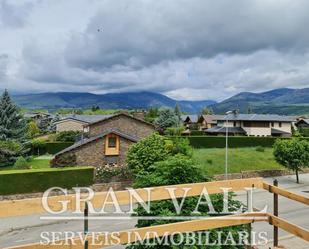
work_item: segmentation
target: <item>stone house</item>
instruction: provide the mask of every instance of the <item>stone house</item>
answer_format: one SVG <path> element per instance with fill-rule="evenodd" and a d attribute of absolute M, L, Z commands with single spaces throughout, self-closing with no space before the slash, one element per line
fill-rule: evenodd
<path fill-rule="evenodd" d="M 284 116 L 267 114 L 229 114 L 217 119 L 217 126 L 213 127 L 209 129 L 205 130 L 206 133 L 214 135 L 218 135 L 222 134 L 224 135 L 227 130 L 230 135 L 260 136 L 275 136 L 288 137 L 292 135 L 292 126 L 294 119 L 288 116 Z"/>
<path fill-rule="evenodd" d="M 88 133 L 87 138 L 80 141 L 65 149 L 56 154 L 55 158 L 64 157 L 69 157 L 74 158 L 74 165 L 79 166 L 95 166 L 95 167 L 107 165 L 124 165 L 129 146 L 152 134 L 155 130 L 153 125 L 142 120 L 133 117 L 127 114 L 120 113 L 88 124 L 83 127 L 84 132 Z"/>

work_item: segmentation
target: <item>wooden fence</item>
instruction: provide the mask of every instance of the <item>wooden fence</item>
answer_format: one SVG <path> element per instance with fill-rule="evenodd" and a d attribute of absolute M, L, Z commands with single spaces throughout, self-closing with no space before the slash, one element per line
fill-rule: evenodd
<path fill-rule="evenodd" d="M 210 219 L 193 220 L 167 224 L 122 231 L 118 232 L 121 245 L 138 240 L 137 238 L 143 238 L 147 232 L 155 232 L 156 236 L 160 237 L 167 234 L 171 234 L 176 231 L 181 233 L 188 232 L 203 231 L 213 229 L 265 221 L 274 227 L 274 247 L 278 246 L 278 228 L 282 229 L 309 242 L 309 231 L 278 217 L 278 204 L 277 200 L 279 195 L 304 204 L 309 206 L 309 198 L 286 190 L 276 186 L 264 182 L 262 178 L 254 178 L 250 179 L 246 179 L 186 184 L 170 186 L 154 187 L 151 192 L 151 200 L 154 201 L 171 199 L 167 188 L 175 188 L 175 197 L 183 198 L 184 188 L 190 188 L 185 197 L 200 196 L 203 189 L 206 188 L 209 194 L 222 193 L 222 188 L 231 188 L 231 191 L 237 191 L 254 186 L 255 188 L 264 189 L 268 191 L 274 195 L 274 214 L 257 212 L 209 218 Z M 40 213 L 44 213 L 44 209 L 40 198 L 32 199 L 10 201 L 0 201 L 0 218 L 5 217 L 27 215 Z M 86 247 L 79 238 L 75 238 L 69 245 L 43 245 L 39 243 L 35 243 L 27 245 L 12 247 L 9 249 L 52 249 L 56 248 L 71 249 L 82 249 Z M 59 201 L 67 201 L 69 210 L 75 210 L 75 195 L 69 195 L 67 196 L 55 196 L 49 198 L 49 206 L 54 210 L 59 209 Z M 129 191 L 117 191 L 115 193 L 119 204 L 128 204 L 132 199 Z M 105 236 L 97 236 L 96 241 L 102 242 L 105 246 L 88 245 L 93 249 L 111 246 L 113 239 L 111 235 Z M 108 192 L 100 192 L 95 194 L 94 198 L 90 201 L 94 207 L 101 207 Z M 136 191 L 144 201 L 147 201 L 149 192 L 145 189 L 137 189 Z M 86 237 L 90 240 L 92 238 Z"/>

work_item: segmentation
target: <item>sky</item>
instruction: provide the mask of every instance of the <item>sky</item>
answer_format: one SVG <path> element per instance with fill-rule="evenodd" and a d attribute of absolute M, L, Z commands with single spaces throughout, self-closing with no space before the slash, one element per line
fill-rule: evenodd
<path fill-rule="evenodd" d="M 57 92 L 61 91 L 103 93 L 111 92 L 150 91 L 161 93 L 176 99 L 197 100 L 211 99 L 219 101 L 243 91 L 260 92 L 282 87 L 297 88 L 309 87 L 309 31 L 308 0 L 172 0 L 4 0 L 0 0 L 0 90 L 6 88 L 15 93 Z"/>

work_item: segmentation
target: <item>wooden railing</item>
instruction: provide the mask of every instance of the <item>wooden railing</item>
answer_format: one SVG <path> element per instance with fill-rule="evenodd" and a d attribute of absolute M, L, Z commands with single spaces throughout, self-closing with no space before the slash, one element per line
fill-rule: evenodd
<path fill-rule="evenodd" d="M 254 212 L 252 213 L 247 213 L 217 217 L 207 219 L 187 221 L 134 229 L 119 232 L 120 244 L 125 244 L 136 241 L 136 238 L 143 238 L 147 232 L 153 232 L 159 237 L 176 231 L 181 233 L 188 232 L 203 231 L 211 229 L 226 227 L 265 221 L 274 226 L 274 228 L 280 228 L 309 242 L 309 231 L 276 216 L 277 214 Z M 164 200 L 170 199 L 170 194 L 166 188 L 174 188 L 176 197 L 183 197 L 184 188 L 190 188 L 186 197 L 199 196 L 205 187 L 209 194 L 222 193 L 222 188 L 231 188 L 231 191 L 237 191 L 254 186 L 255 188 L 264 189 L 275 195 L 280 195 L 309 206 L 309 198 L 283 189 L 267 183 L 261 178 L 253 178 L 251 179 L 246 179 L 200 183 L 158 187 L 152 188 L 151 195 L 151 201 Z M 0 218 L 14 216 L 28 215 L 40 213 L 44 213 L 41 198 L 10 201 L 0 201 Z M 22 246 L 10 247 L 10 249 L 52 249 L 56 248 L 71 249 L 83 249 L 84 245 L 79 238 L 75 238 L 72 244 L 59 246 L 55 245 L 44 245 L 37 243 Z M 69 195 L 67 196 L 53 196 L 48 199 L 49 205 L 53 210 L 59 209 L 59 201 L 68 201 L 68 208 L 75 211 L 75 195 Z M 130 191 L 119 191 L 115 192 L 119 204 L 127 204 L 131 202 Z M 95 194 L 94 198 L 90 201 L 94 207 L 101 207 L 108 192 L 100 192 Z M 111 234 L 107 236 L 103 235 L 97 237 L 97 242 L 102 242 L 105 246 L 98 246 L 92 245 L 88 248 L 98 248 L 107 247 L 112 244 L 112 239 Z M 136 191 L 144 201 L 147 201 L 149 192 L 145 189 L 137 189 Z M 135 238 L 131 237 L 133 233 Z"/>

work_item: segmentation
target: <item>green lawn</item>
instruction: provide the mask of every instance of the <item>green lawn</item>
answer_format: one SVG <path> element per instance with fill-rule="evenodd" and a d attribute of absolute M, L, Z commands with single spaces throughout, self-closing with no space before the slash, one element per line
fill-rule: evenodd
<path fill-rule="evenodd" d="M 240 173 L 241 171 L 252 170 L 275 169 L 283 169 L 275 160 L 273 156 L 273 152 L 272 148 L 265 148 L 265 151 L 263 152 L 256 151 L 256 147 L 246 148 L 233 148 L 229 149 L 229 158 L 228 163 L 229 169 L 229 173 Z M 207 175 L 212 176 L 216 174 L 223 174 L 225 166 L 225 149 L 221 148 L 215 148 L 213 149 L 195 149 L 193 157 L 199 165 Z"/>
<path fill-rule="evenodd" d="M 28 163 L 31 167 L 31 169 L 43 169 L 50 168 L 50 164 L 49 163 L 52 158 L 52 156 L 42 156 L 38 157 L 35 157 L 28 162 Z M 0 167 L 0 170 L 14 170 L 13 166 L 9 166 L 7 167 Z"/>

